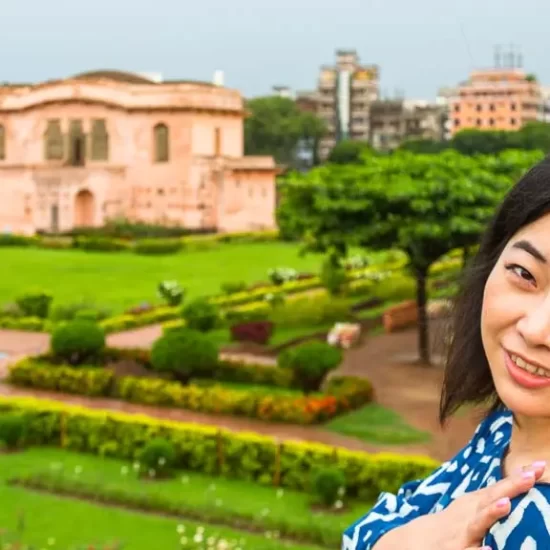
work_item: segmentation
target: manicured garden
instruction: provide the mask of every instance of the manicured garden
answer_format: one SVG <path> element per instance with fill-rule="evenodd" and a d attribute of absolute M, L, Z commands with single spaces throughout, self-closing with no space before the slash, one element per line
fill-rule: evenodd
<path fill-rule="evenodd" d="M 203 548 L 192 541 L 198 525 L 204 526 L 204 538 L 218 534 L 228 539 L 240 539 L 239 548 L 333 548 L 337 546 L 344 526 L 364 512 L 380 491 L 394 490 L 404 481 L 424 475 L 437 465 L 434 461 L 419 457 L 377 456 L 318 445 L 276 441 L 268 437 L 158 420 L 134 415 L 114 414 L 28 399 L 2 398 L 0 404 L 0 441 L 9 454 L 0 454 L 0 500 L 11 504 L 0 508 L 0 524 L 8 528 L 22 521 L 26 528 L 25 540 L 45 545 L 44 532 L 63 550 L 69 545 L 119 541 L 139 550 L 154 540 L 164 548 Z M 131 525 L 140 532 L 150 525 L 151 529 L 140 543 Z M 108 509 L 100 509 L 97 504 L 108 505 Z M 180 537 L 187 539 L 187 546 L 181 543 Z"/>

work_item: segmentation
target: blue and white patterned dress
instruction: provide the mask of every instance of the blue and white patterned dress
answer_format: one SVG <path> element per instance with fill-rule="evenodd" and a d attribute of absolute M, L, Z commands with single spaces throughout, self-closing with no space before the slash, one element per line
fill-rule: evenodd
<path fill-rule="evenodd" d="M 397 494 L 383 493 L 369 513 L 348 528 L 343 535 L 342 550 L 371 550 L 377 541 L 387 532 L 420 516 L 441 511 L 462 494 L 489 486 L 502 479 L 501 461 L 510 443 L 512 427 L 512 414 L 508 411 L 493 413 L 480 424 L 470 442 L 451 460 L 445 463 L 426 479 L 411 482 L 402 486 Z M 493 526 L 482 543 L 495 550 L 550 550 L 550 484 L 538 483 L 528 493 L 513 499 L 511 513 Z"/>

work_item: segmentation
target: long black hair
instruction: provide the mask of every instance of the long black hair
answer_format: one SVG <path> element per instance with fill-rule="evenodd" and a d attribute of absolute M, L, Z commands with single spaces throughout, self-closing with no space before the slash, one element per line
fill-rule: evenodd
<path fill-rule="evenodd" d="M 482 237 L 479 249 L 466 271 L 459 293 L 455 302 L 452 321 L 449 335 L 450 339 L 440 404 L 439 418 L 442 425 L 457 409 L 466 404 L 486 404 L 489 412 L 503 407 L 495 388 L 481 338 L 481 318 L 485 286 L 490 274 L 508 242 L 521 228 L 533 222 L 550 211 L 550 159 L 548 157 L 528 171 L 506 196 Z"/>

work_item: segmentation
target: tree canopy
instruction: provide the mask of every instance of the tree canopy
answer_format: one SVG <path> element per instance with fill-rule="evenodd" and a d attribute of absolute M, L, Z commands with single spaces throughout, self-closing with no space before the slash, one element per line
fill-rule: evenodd
<path fill-rule="evenodd" d="M 250 114 L 245 121 L 245 153 L 253 155 L 272 155 L 278 163 L 291 165 L 295 164 L 297 146 L 301 140 L 310 140 L 312 151 L 316 152 L 318 142 L 326 130 L 324 122 L 313 113 L 300 110 L 292 99 L 275 96 L 254 98 L 246 103 Z"/>
<path fill-rule="evenodd" d="M 365 163 L 345 165 L 328 164 L 304 174 L 294 173 L 287 178 L 283 186 L 285 215 L 294 234 L 304 238 L 310 250 L 335 252 L 344 255 L 349 247 L 359 246 L 374 249 L 399 248 L 408 254 L 411 269 L 417 280 L 417 299 L 419 310 L 419 349 L 421 358 L 429 363 L 427 323 L 426 318 L 426 280 L 430 266 L 441 256 L 453 249 L 475 245 L 498 204 L 512 184 L 531 166 L 541 159 L 541 152 L 509 151 L 497 156 L 464 156 L 452 150 L 436 155 L 422 155 L 404 152 L 386 156 L 371 156 Z"/>

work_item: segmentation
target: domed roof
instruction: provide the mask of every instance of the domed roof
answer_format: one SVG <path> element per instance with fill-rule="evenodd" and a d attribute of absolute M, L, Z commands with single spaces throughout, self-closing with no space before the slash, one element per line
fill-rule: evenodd
<path fill-rule="evenodd" d="M 136 84 L 155 84 L 156 82 L 140 74 L 115 70 L 97 70 L 81 73 L 73 76 L 72 79 L 79 79 L 83 80 L 100 78 L 104 78 L 120 82 Z"/>

